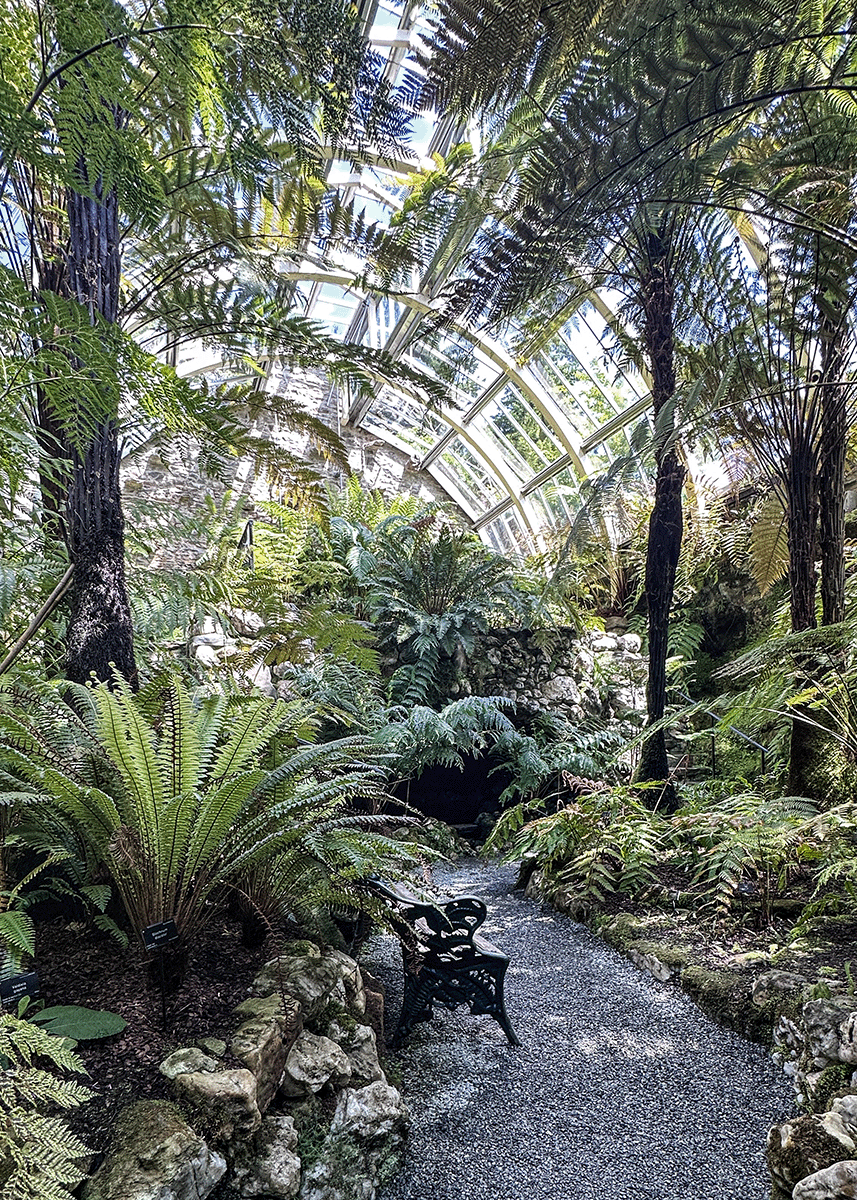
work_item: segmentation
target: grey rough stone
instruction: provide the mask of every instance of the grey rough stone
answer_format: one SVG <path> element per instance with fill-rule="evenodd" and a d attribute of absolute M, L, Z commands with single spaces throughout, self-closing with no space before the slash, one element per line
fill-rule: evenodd
<path fill-rule="evenodd" d="M 773 1127 L 769 1132 L 767 1142 L 767 1161 L 772 1180 L 784 1195 L 790 1195 L 796 1184 L 806 1177 L 835 1163 L 852 1157 L 857 1149 L 857 1096 L 846 1096 L 835 1101 L 828 1112 L 801 1116 Z"/>
<path fill-rule="evenodd" d="M 375 1031 L 368 1026 L 358 1024 L 352 1028 L 348 1028 L 336 1018 L 328 1027 L 327 1035 L 340 1046 L 347 1056 L 351 1070 L 351 1080 L 355 1085 L 364 1084 L 385 1079 L 379 1060 Z"/>
<path fill-rule="evenodd" d="M 752 990 L 752 1001 L 755 1006 L 762 1007 L 773 999 L 792 992 L 799 991 L 808 986 L 808 982 L 805 977 L 797 973 L 779 970 L 772 970 L 760 975 L 754 982 Z"/>
<path fill-rule="evenodd" d="M 276 1200 L 288 1200 L 298 1194 L 301 1180 L 301 1159 L 295 1152 L 298 1139 L 293 1117 L 279 1115 L 266 1118 L 253 1151 L 241 1157 L 234 1168 L 234 1183 L 241 1195 L 245 1197 L 272 1197 Z"/>
<path fill-rule="evenodd" d="M 577 921 L 586 921 L 590 914 L 592 909 L 592 903 L 587 898 L 583 897 L 576 890 L 561 886 L 553 895 L 551 902 L 556 909 Z"/>
<path fill-rule="evenodd" d="M 344 1051 L 330 1038 L 303 1031 L 292 1046 L 287 1057 L 281 1087 L 282 1094 L 287 1097 L 296 1098 L 320 1091 L 327 1083 L 335 1087 L 340 1087 L 349 1082 L 351 1075 L 350 1063 Z"/>
<path fill-rule="evenodd" d="M 219 1038 L 211 1037 L 204 1037 L 199 1039 L 198 1043 L 200 1047 L 215 1058 L 222 1058 L 225 1054 L 227 1050 L 227 1045 L 225 1041 Z"/>
<path fill-rule="evenodd" d="M 410 1124 L 410 1112 L 399 1091 L 387 1083 L 378 1081 L 358 1089 L 346 1088 L 340 1094 L 331 1126 L 331 1136 L 344 1135 L 357 1141 L 371 1141 L 395 1135 L 404 1136 Z"/>
<path fill-rule="evenodd" d="M 797 1184 L 792 1193 L 793 1200 L 855 1200 L 857 1196 L 857 1160 L 850 1159 L 840 1162 L 806 1177 Z"/>
<path fill-rule="evenodd" d="M 257 1101 L 257 1081 L 253 1073 L 245 1067 L 208 1073 L 192 1073 L 177 1075 L 173 1081 L 173 1086 L 178 1096 L 200 1111 L 207 1130 L 212 1130 L 212 1139 L 218 1142 L 227 1142 L 251 1136 L 261 1125 L 261 1115 Z"/>
<path fill-rule="evenodd" d="M 244 1022 L 235 1033 L 230 1044 L 231 1053 L 253 1072 L 257 1082 L 257 1103 L 261 1113 L 265 1112 L 280 1085 L 289 1051 L 295 1040 L 299 1026 L 300 1007 L 297 1001 L 286 1001 L 289 1012 L 269 1017 L 256 1017 Z"/>
<path fill-rule="evenodd" d="M 393 1173 L 401 1156 L 409 1124 L 409 1113 L 398 1090 L 385 1083 L 376 1082 L 359 1089 L 346 1088 L 339 1096 L 335 1114 L 319 1160 L 305 1175 L 301 1185 L 300 1200 L 373 1200 L 379 1185 Z"/>
<path fill-rule="evenodd" d="M 628 957 L 638 966 L 647 971 L 657 980 L 661 982 L 666 982 L 671 979 L 674 973 L 672 968 L 653 954 L 642 952 L 636 949 L 631 949 L 628 953 Z"/>
<path fill-rule="evenodd" d="M 198 1072 L 211 1072 L 217 1070 L 218 1063 L 198 1047 L 187 1047 L 175 1051 L 162 1061 L 159 1067 L 159 1072 L 167 1078 L 171 1080 L 182 1074 Z"/>
<path fill-rule="evenodd" d="M 205 1200 L 225 1173 L 226 1163 L 222 1156 L 211 1150 L 186 1122 L 174 1104 L 158 1100 L 144 1100 L 136 1103 L 123 1110 L 116 1124 L 106 1158 L 93 1177 L 84 1186 L 84 1200 Z"/>
<path fill-rule="evenodd" d="M 853 1065 L 857 1064 L 857 1012 L 852 1012 L 839 1024 L 839 1041 L 837 1055 L 839 1061 Z"/>
<path fill-rule="evenodd" d="M 525 888 L 525 893 L 526 897 L 537 900 L 542 898 L 544 881 L 544 870 L 537 867 L 530 875 Z"/>
<path fill-rule="evenodd" d="M 281 1015 L 285 1012 L 283 997 L 277 991 L 263 996 L 251 996 L 239 1003 L 233 1010 L 235 1014 L 245 1019 L 250 1018 L 259 1018 L 263 1019 Z"/>
<path fill-rule="evenodd" d="M 305 1020 L 310 1020 L 319 1015 L 328 1004 L 336 1003 L 344 1008 L 349 1006 L 342 966 L 333 958 L 307 955 L 284 955 L 266 964 L 254 981 L 253 989 L 263 997 L 276 993 L 285 995 L 300 1003 Z"/>
<path fill-rule="evenodd" d="M 362 1016 L 365 1012 L 366 1002 L 365 991 L 360 970 L 355 960 L 346 954 L 330 947 L 326 947 L 323 953 L 323 961 L 328 964 L 334 964 L 338 969 L 346 999 L 346 1007 L 356 1017 Z"/>
<path fill-rule="evenodd" d="M 808 1001 L 803 1007 L 803 1025 L 806 1032 L 806 1046 L 808 1055 L 814 1065 L 822 1067 L 829 1062 L 844 1061 L 839 1059 L 841 1026 L 857 1009 L 857 997 L 837 997 L 829 999 L 820 999 Z"/>

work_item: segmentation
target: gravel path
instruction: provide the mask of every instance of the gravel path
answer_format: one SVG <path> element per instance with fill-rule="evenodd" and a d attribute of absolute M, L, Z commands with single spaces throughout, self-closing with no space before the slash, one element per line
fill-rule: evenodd
<path fill-rule="evenodd" d="M 767 1200 L 769 1190 L 763 1152 L 767 1127 L 794 1111 L 789 1083 L 762 1048 L 712 1024 L 676 987 L 658 984 L 576 923 L 511 891 L 516 869 L 469 862 L 433 871 L 436 887 L 450 894 L 477 894 L 490 906 L 485 932 L 512 958 L 506 981 L 507 1010 L 524 1047 L 514 1051 L 493 1019 L 440 1009 L 432 1021 L 418 1026 L 400 1054 L 403 1088 L 415 1119 L 402 1170 L 380 1200 Z M 364 960 L 388 985 L 387 1020 L 397 1020 L 401 991 L 399 949 L 390 937 L 367 946 Z"/>

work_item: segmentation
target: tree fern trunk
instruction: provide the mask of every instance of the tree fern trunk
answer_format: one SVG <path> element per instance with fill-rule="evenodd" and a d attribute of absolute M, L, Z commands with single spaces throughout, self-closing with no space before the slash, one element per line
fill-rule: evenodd
<path fill-rule="evenodd" d="M 820 523 L 822 625 L 837 624 L 845 618 L 844 513 L 845 489 L 844 481 L 848 427 L 848 385 L 845 373 L 847 328 L 846 319 L 826 317 L 822 320 L 821 335 L 822 359 L 822 380 L 820 387 L 822 434 L 818 482 Z"/>
<path fill-rule="evenodd" d="M 815 611 L 818 503 L 816 484 L 817 455 L 804 424 L 800 437 L 794 436 L 787 472 L 788 498 L 789 574 L 791 623 L 793 632 L 815 628 L 817 623 Z M 819 773 L 829 746 L 829 737 L 801 718 L 798 708 L 791 725 L 789 760 L 789 789 L 791 793 L 823 800 L 824 783 Z M 813 659 L 797 662 L 798 673 L 795 686 L 800 689 L 812 679 L 815 668 Z"/>
<path fill-rule="evenodd" d="M 663 717 L 666 703 L 666 665 L 669 631 L 669 618 L 683 533 L 682 492 L 685 470 L 671 444 L 673 420 L 669 410 L 675 391 L 673 308 L 674 295 L 668 240 L 663 232 L 650 232 L 645 242 L 647 277 L 643 280 L 644 340 L 651 371 L 657 470 L 654 507 L 650 519 L 646 561 L 645 590 L 648 612 L 649 662 L 646 694 L 648 723 L 653 725 Z M 673 809 L 677 802 L 674 788 L 668 780 L 669 768 L 663 729 L 650 733 L 644 743 L 637 775 L 637 782 L 665 781 L 664 791 L 648 793 L 662 808 Z"/>
<path fill-rule="evenodd" d="M 790 519 L 789 523 L 790 579 L 792 594 L 792 629 L 796 631 L 816 627 L 815 589 L 816 585 L 815 562 L 820 549 L 821 573 L 822 625 L 831 625 L 845 619 L 844 518 L 844 477 L 848 428 L 848 386 L 846 380 L 847 325 L 844 319 L 826 305 L 823 296 L 818 302 L 820 308 L 819 331 L 822 359 L 822 376 L 818 386 L 821 432 L 817 458 L 817 474 L 813 475 L 813 459 L 808 451 L 793 454 L 790 466 Z M 832 736 L 800 719 L 800 709 L 792 722 L 789 763 L 789 787 L 792 794 L 809 796 L 824 806 L 842 798 L 843 778 L 850 770 Z M 799 664 L 798 687 L 806 686 L 826 665 L 809 658 Z M 819 535 L 816 541 L 816 524 L 819 517 Z"/>
<path fill-rule="evenodd" d="M 93 671 L 99 679 L 109 679 L 112 663 L 135 685 L 137 680 L 130 607 L 124 570 L 124 524 L 119 483 L 118 380 L 99 379 L 100 411 L 92 412 L 90 403 L 82 420 L 78 447 L 74 450 L 67 516 L 69 547 L 75 570 L 67 639 L 66 675 L 73 680 L 85 682 Z M 116 190 L 104 188 L 100 178 L 89 187 L 85 161 L 78 164 L 81 191 L 69 190 L 67 204 L 70 240 L 67 264 L 70 293 L 88 308 L 94 324 L 99 317 L 112 324 L 117 320 L 120 283 L 120 249 Z"/>
<path fill-rule="evenodd" d="M 685 469 L 671 450 L 659 463 L 656 482 L 655 503 L 650 519 L 647 549 L 645 591 L 647 600 L 649 657 L 646 693 L 648 722 L 653 725 L 664 716 L 666 701 L 666 662 L 668 654 L 669 620 L 683 529 L 682 491 Z M 644 743 L 637 775 L 638 781 L 666 780 L 669 773 L 664 731 L 660 729 L 651 734 Z M 665 798 L 671 806 L 675 799 L 671 786 Z"/>
<path fill-rule="evenodd" d="M 816 565 L 817 547 L 816 531 L 819 509 L 815 480 L 816 455 L 805 430 L 792 446 L 787 472 L 789 568 L 791 626 L 794 632 L 815 628 Z"/>

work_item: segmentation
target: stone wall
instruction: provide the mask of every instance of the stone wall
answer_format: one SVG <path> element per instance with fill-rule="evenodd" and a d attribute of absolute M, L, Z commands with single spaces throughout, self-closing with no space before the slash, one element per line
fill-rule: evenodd
<path fill-rule="evenodd" d="M 588 632 L 581 634 L 569 627 L 550 630 L 491 631 L 478 639 L 474 652 L 466 666 L 456 694 L 499 695 L 513 699 L 521 710 L 553 712 L 573 723 L 593 714 L 607 720 L 645 711 L 646 661 L 640 653 L 640 639 L 637 635 Z"/>
<path fill-rule="evenodd" d="M 236 1030 L 228 1043 L 212 1036 L 173 1051 L 160 1065 L 160 1073 L 169 1080 L 177 1103 L 152 1099 L 139 1101 L 122 1111 L 103 1162 L 84 1185 L 83 1200 L 205 1200 L 225 1176 L 232 1196 L 285 1200 L 373 1200 L 379 1187 L 397 1168 L 411 1120 L 400 1092 L 388 1082 L 377 1052 L 383 1047 L 383 997 L 353 959 L 334 949 L 299 940 L 282 947 L 287 952 L 268 962 L 252 984 L 250 996 L 235 1007 Z"/>
<path fill-rule="evenodd" d="M 173 518 L 174 533 L 141 561 L 142 566 L 192 568 L 205 548 L 198 540 L 181 532 L 181 518 L 191 518 L 205 511 L 207 496 L 219 505 L 230 491 L 234 502 L 246 499 L 246 516 L 253 516 L 254 505 L 277 494 L 265 477 L 256 473 L 249 459 L 236 459 L 224 478 L 215 479 L 202 472 L 198 444 L 188 439 L 167 447 L 146 443 L 124 461 L 122 473 L 123 494 L 129 526 L 142 519 L 144 507 L 157 507 L 166 519 Z M 388 495 L 405 494 L 449 505 L 455 501 L 428 472 L 417 469 L 413 458 L 365 429 L 340 425 L 338 391 L 321 371 L 303 371 L 272 378 L 272 385 L 340 435 L 345 446 L 351 471 L 359 476 L 365 486 Z M 277 419 L 264 411 L 254 420 L 248 415 L 248 433 L 267 438 L 311 464 L 332 481 L 340 484 L 345 477 L 338 467 L 332 467 L 313 445 L 309 436 L 281 427 Z M 455 506 L 461 520 L 466 523 L 465 515 Z"/>

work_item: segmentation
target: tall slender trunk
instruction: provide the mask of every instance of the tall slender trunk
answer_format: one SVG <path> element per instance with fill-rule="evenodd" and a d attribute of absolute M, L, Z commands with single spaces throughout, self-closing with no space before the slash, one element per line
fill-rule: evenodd
<path fill-rule="evenodd" d="M 649 662 L 646 694 L 648 722 L 653 725 L 663 717 L 666 703 L 666 668 L 670 613 L 683 531 L 682 492 L 685 470 L 671 444 L 672 419 L 665 419 L 664 410 L 673 400 L 675 388 L 673 309 L 674 293 L 668 242 L 662 233 L 650 232 L 647 239 L 648 275 L 643 287 L 644 317 L 644 340 L 652 377 L 652 389 L 656 436 L 655 454 L 657 466 L 654 507 L 650 518 L 646 563 L 645 588 L 648 611 Z M 668 781 L 669 769 L 664 731 L 659 729 L 649 735 L 643 744 L 637 782 L 665 781 L 664 790 L 660 795 L 660 808 L 673 809 L 678 802 L 673 785 Z"/>
<path fill-rule="evenodd" d="M 820 528 L 822 625 L 841 623 L 845 616 L 845 567 L 844 562 L 845 528 L 844 510 L 845 492 L 844 478 L 848 431 L 849 387 L 846 376 L 848 328 L 846 315 L 825 315 L 821 321 L 820 335 L 822 359 L 822 378 L 819 385 L 821 405 L 821 450 L 818 477 Z"/>
<path fill-rule="evenodd" d="M 836 624 L 845 618 L 844 515 L 844 476 L 848 431 L 847 322 L 822 295 L 817 299 L 818 325 L 822 371 L 817 384 L 821 431 L 818 448 L 794 446 L 789 466 L 789 540 L 792 631 L 815 628 L 817 623 L 815 602 L 817 550 L 821 558 L 822 625 Z M 807 713 L 804 721 L 798 708 L 792 721 L 789 761 L 789 789 L 793 794 L 809 796 L 824 805 L 841 790 L 841 773 L 845 766 L 840 749 L 829 734 L 811 723 L 815 714 Z M 802 656 L 798 663 L 797 688 L 808 685 L 827 666 L 811 656 Z M 816 539 L 816 521 L 820 530 Z"/>
<path fill-rule="evenodd" d="M 118 380 L 100 379 L 101 394 L 98 411 L 85 413 L 72 460 L 72 475 L 66 516 L 70 554 L 75 567 L 67 641 L 67 678 L 83 683 L 94 673 L 98 679 L 109 680 L 111 663 L 135 686 L 137 680 L 131 614 L 124 569 L 124 527 L 119 480 Z M 120 251 L 117 196 L 114 188 L 105 189 L 100 178 L 90 185 L 84 160 L 77 165 L 82 190 L 68 190 L 67 207 L 69 222 L 68 280 L 71 294 L 88 308 L 93 325 L 100 317 L 113 325 L 118 313 L 120 278 Z"/>
<path fill-rule="evenodd" d="M 819 505 L 817 484 L 818 450 L 806 419 L 794 420 L 787 470 L 790 612 L 792 632 L 816 628 L 816 565 L 818 545 L 817 532 Z M 789 792 L 822 800 L 825 787 L 823 765 L 830 739 L 811 722 L 813 714 L 807 713 L 805 721 L 798 706 L 792 718 L 789 755 Z M 812 655 L 795 658 L 797 673 L 795 684 L 798 691 L 810 683 L 817 667 Z"/>
<path fill-rule="evenodd" d="M 805 426 L 794 432 L 787 469 L 789 573 L 791 627 L 793 632 L 814 628 L 817 624 L 815 606 L 816 589 L 817 527 L 819 508 L 816 480 L 817 453 Z"/>
<path fill-rule="evenodd" d="M 815 596 L 815 563 L 818 550 L 821 560 L 822 625 L 837 624 L 845 618 L 845 564 L 844 476 L 848 433 L 849 387 L 847 377 L 849 338 L 848 263 L 842 261 L 842 249 L 820 235 L 815 242 L 816 286 L 814 302 L 817 341 L 821 360 L 821 373 L 814 383 L 820 431 L 814 457 L 809 446 L 793 445 L 789 468 L 789 542 L 793 632 L 816 627 Z M 832 736 L 810 723 L 813 713 L 803 720 L 798 708 L 792 723 L 789 765 L 789 786 L 792 793 L 806 795 L 824 804 L 841 791 L 844 759 Z M 808 654 L 797 661 L 799 689 L 808 684 L 828 667 Z"/>

